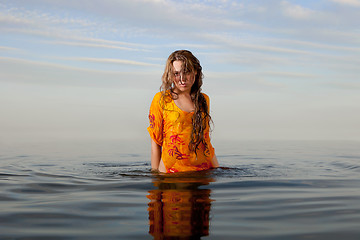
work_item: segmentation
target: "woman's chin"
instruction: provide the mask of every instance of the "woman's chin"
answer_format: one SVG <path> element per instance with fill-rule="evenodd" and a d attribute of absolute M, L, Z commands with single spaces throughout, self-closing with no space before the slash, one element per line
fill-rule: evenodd
<path fill-rule="evenodd" d="M 177 86 L 176 88 L 178 92 L 190 92 L 191 88 L 187 86 Z"/>

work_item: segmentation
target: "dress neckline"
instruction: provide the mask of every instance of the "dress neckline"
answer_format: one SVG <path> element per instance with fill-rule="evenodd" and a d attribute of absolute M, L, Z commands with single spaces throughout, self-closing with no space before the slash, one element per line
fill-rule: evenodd
<path fill-rule="evenodd" d="M 190 112 L 184 110 L 179 107 L 175 102 L 173 98 L 172 99 L 173 104 L 177 107 L 175 108 L 177 108 L 183 112 L 187 114 L 194 114 L 194 111 Z"/>

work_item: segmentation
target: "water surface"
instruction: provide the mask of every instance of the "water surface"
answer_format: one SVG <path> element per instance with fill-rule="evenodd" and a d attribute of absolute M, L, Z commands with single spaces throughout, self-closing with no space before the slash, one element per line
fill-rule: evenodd
<path fill-rule="evenodd" d="M 169 175 L 158 175 L 150 172 L 149 158 L 147 142 L 140 146 L 131 142 L 111 141 L 79 141 L 73 142 L 23 143 L 9 143 L 0 145 L 0 239 L 328 239 L 360 239 L 360 142 L 319 142 L 278 142 L 259 141 L 218 143 L 216 149 L 222 168 L 203 172 Z"/>

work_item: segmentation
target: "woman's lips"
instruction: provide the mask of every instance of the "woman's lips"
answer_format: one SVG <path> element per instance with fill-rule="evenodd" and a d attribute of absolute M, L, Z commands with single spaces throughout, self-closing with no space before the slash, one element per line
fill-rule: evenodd
<path fill-rule="evenodd" d="M 184 87 L 186 87 L 186 83 L 179 82 L 179 86 Z"/>

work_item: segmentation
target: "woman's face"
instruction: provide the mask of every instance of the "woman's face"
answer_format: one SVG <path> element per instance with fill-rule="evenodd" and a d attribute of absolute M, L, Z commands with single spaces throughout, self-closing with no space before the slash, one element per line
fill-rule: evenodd
<path fill-rule="evenodd" d="M 195 77 L 196 73 L 192 72 L 188 72 L 184 67 L 183 61 L 177 60 L 173 62 L 173 80 L 175 88 L 175 92 L 179 93 L 183 92 L 185 93 L 189 93 L 191 92 L 191 88 L 193 85 L 195 81 Z"/>

